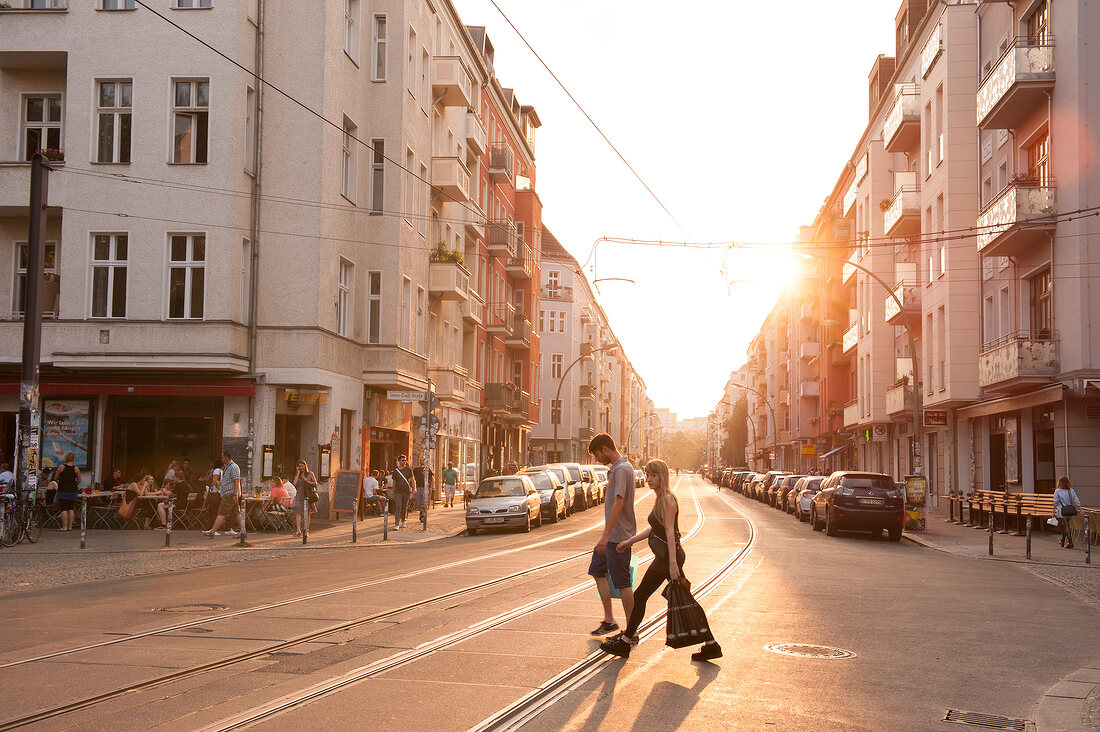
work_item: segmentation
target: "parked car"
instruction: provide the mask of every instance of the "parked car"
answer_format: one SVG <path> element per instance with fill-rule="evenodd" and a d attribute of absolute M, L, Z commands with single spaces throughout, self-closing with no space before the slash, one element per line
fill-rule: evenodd
<path fill-rule="evenodd" d="M 552 470 L 527 475 L 539 494 L 542 520 L 555 523 L 568 516 L 568 504 L 565 487 Z"/>
<path fill-rule="evenodd" d="M 529 475 L 510 475 L 486 478 L 479 485 L 467 509 L 466 520 L 468 534 L 474 536 L 481 530 L 495 528 L 518 528 L 527 533 L 534 526 L 542 526 L 541 499 Z"/>
<path fill-rule="evenodd" d="M 552 472 L 563 486 L 565 491 L 567 503 L 567 516 L 571 515 L 577 511 L 579 499 L 575 485 L 570 479 L 569 473 L 563 464 L 552 464 L 527 467 L 520 472 L 528 475 L 548 471 Z"/>
<path fill-rule="evenodd" d="M 738 474 L 733 481 L 733 489 L 739 493 L 744 493 L 747 486 L 756 475 L 753 471 L 745 471 Z"/>
<path fill-rule="evenodd" d="M 581 473 L 579 463 L 560 462 L 562 463 L 551 463 L 548 467 L 559 467 L 563 469 L 567 484 L 571 486 L 573 490 L 572 507 L 573 512 L 582 511 L 588 509 L 588 504 L 584 489 L 581 483 Z"/>
<path fill-rule="evenodd" d="M 795 486 L 792 492 L 794 496 L 793 502 L 795 515 L 802 522 L 809 520 L 810 512 L 810 505 L 813 497 L 820 489 L 821 484 L 825 481 L 825 476 L 809 476 L 798 481 Z"/>
<path fill-rule="evenodd" d="M 760 486 L 760 491 L 756 498 L 764 502 L 770 502 L 770 495 L 774 484 L 778 479 L 787 474 L 783 471 L 769 471 L 764 474 L 764 478 Z"/>
<path fill-rule="evenodd" d="M 788 513 L 788 494 L 799 479 L 806 476 L 793 474 L 785 476 L 777 482 L 774 505 L 778 509 Z"/>
<path fill-rule="evenodd" d="M 635 484 L 635 488 L 642 488 L 645 484 L 644 471 L 636 468 L 634 471 Z"/>
<path fill-rule="evenodd" d="M 585 502 L 587 506 L 594 506 L 599 504 L 599 489 L 593 474 L 586 466 L 580 465 L 581 479 L 580 486 L 585 495 Z"/>
<path fill-rule="evenodd" d="M 811 528 L 815 531 L 825 530 L 829 536 L 836 536 L 840 530 L 856 530 L 871 531 L 874 535 L 886 530 L 891 541 L 900 541 L 904 524 L 904 503 L 901 492 L 895 484 L 891 476 L 879 473 L 838 471 L 829 476 L 811 502 L 810 513 Z"/>
<path fill-rule="evenodd" d="M 605 466 L 592 465 L 582 465 L 582 472 L 585 472 L 590 483 L 590 492 L 593 498 L 594 504 L 599 504 L 604 502 L 606 493 L 607 479 L 606 481 L 607 469 Z"/>
<path fill-rule="evenodd" d="M 745 494 L 748 498 L 756 499 L 760 490 L 760 486 L 764 479 L 764 474 L 760 473 L 755 473 L 750 481 L 748 481 L 748 485 Z"/>

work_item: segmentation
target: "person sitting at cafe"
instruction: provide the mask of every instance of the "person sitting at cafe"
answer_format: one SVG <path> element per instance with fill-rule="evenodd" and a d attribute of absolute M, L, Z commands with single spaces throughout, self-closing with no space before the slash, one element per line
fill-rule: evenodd
<path fill-rule="evenodd" d="M 146 500 L 148 501 L 137 501 L 132 518 L 145 528 L 149 528 L 154 517 L 160 522 L 153 527 L 157 530 L 164 530 L 167 524 L 165 509 L 163 501 Z M 156 497 L 172 495 L 171 491 L 159 490 L 155 485 L 152 474 L 145 474 L 139 482 L 130 484 L 127 488 L 125 498 L 126 502 L 134 501 L 140 496 Z"/>
<path fill-rule="evenodd" d="M 365 479 L 363 484 L 364 506 L 374 506 L 380 514 L 382 511 L 382 503 L 385 499 L 380 493 L 379 482 L 375 472 L 371 472 Z"/>
<path fill-rule="evenodd" d="M 192 480 L 194 476 L 192 471 L 190 459 L 184 458 L 181 463 L 179 468 L 177 471 L 177 478 L 182 481 L 188 482 Z"/>
<path fill-rule="evenodd" d="M 172 488 L 179 479 L 177 473 L 179 466 L 179 462 L 175 460 L 170 461 L 168 469 L 165 474 L 162 483 L 162 487 L 167 488 Z"/>
<path fill-rule="evenodd" d="M 125 483 L 122 477 L 122 469 L 118 467 L 112 469 L 111 473 L 104 482 L 103 487 L 103 491 L 109 491 L 116 490 Z"/>
<path fill-rule="evenodd" d="M 273 507 L 277 510 L 283 510 L 286 504 L 292 500 L 291 495 L 286 488 L 287 484 L 281 476 L 276 475 L 271 480 L 270 496 L 272 500 Z"/>

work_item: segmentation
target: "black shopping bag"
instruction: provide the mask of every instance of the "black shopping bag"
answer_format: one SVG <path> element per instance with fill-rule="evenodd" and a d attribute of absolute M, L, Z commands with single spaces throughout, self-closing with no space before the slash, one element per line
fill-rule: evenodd
<path fill-rule="evenodd" d="M 669 582 L 666 593 L 668 601 L 666 645 L 676 648 L 700 644 L 714 640 L 705 614 L 688 589 L 681 582 Z"/>

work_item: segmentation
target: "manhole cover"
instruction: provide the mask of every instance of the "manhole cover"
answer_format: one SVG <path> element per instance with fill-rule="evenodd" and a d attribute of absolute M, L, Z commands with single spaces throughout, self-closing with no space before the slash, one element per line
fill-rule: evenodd
<path fill-rule="evenodd" d="M 1023 732 L 1027 729 L 1027 720 L 1008 718 L 1003 716 L 949 709 L 943 721 L 981 727 L 986 729 L 1005 730 L 1012 730 Z"/>
<path fill-rule="evenodd" d="M 842 659 L 856 657 L 855 653 L 847 650 L 825 646 L 806 644 L 772 644 L 764 646 L 766 650 L 776 653 L 798 657 L 832 659 Z"/>
<path fill-rule="evenodd" d="M 196 603 L 194 604 L 187 604 L 174 606 L 154 608 L 150 611 L 157 612 L 186 613 L 196 613 L 227 609 L 228 606 L 214 603 Z"/>

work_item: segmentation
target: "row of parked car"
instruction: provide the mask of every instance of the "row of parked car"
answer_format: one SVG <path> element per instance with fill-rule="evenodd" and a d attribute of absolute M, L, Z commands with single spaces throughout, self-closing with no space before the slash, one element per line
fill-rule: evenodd
<path fill-rule="evenodd" d="M 827 535 L 836 536 L 839 531 L 860 530 L 880 534 L 885 531 L 891 541 L 900 541 L 905 519 L 903 490 L 889 475 L 869 472 L 837 471 L 828 476 L 797 475 L 783 471 L 760 473 L 745 470 L 726 469 L 709 471 L 707 477 L 721 488 L 728 488 L 745 496 L 765 503 L 777 509 L 795 515 L 801 522 L 809 522 L 813 531 L 825 530 Z"/>
<path fill-rule="evenodd" d="M 484 530 L 503 528 L 517 528 L 525 532 L 546 522 L 555 523 L 590 507 L 605 502 L 608 468 L 601 465 L 585 465 L 569 462 L 525 467 L 516 474 L 490 477 L 482 480 L 467 507 L 466 519 L 467 533 L 473 536 Z"/>

